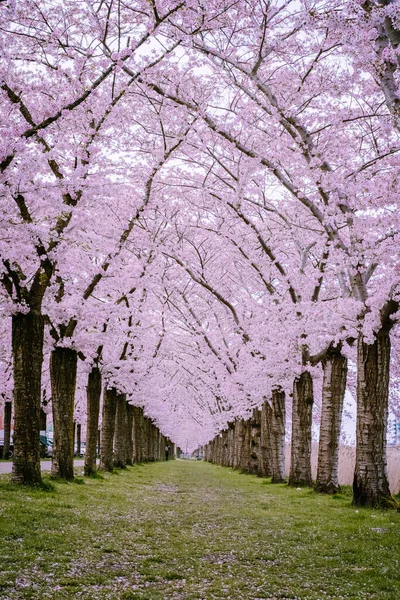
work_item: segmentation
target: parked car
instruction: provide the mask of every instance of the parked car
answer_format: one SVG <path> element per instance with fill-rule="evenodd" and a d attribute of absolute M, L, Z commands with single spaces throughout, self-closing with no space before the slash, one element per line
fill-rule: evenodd
<path fill-rule="evenodd" d="M 52 457 L 53 451 L 52 441 L 48 439 L 46 435 L 40 434 L 40 458 L 48 458 Z M 4 439 L 4 431 L 0 429 L 0 457 L 3 457 Z M 13 458 L 13 452 L 14 448 L 13 443 L 13 435 L 11 432 L 10 441 L 10 449 L 9 458 Z"/>
<path fill-rule="evenodd" d="M 52 441 L 48 439 L 46 435 L 40 434 L 40 454 L 41 458 L 51 458 L 53 454 L 53 445 Z"/>

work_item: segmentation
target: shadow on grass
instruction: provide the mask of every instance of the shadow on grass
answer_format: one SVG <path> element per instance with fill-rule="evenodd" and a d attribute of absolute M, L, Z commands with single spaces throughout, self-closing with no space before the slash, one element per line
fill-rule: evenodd
<path fill-rule="evenodd" d="M 84 485 L 85 483 L 85 481 L 83 477 L 75 477 L 72 481 L 73 484 L 78 485 Z"/>
<path fill-rule="evenodd" d="M 4 478 L 4 476 L 0 477 L 1 489 L 10 492 L 19 492 L 22 490 L 26 490 L 28 489 L 34 491 L 47 493 L 56 491 L 56 488 L 53 482 L 46 478 L 39 484 L 22 484 L 10 481 L 11 475 L 7 474 Z"/>
<path fill-rule="evenodd" d="M 103 474 L 99 471 L 95 471 L 89 475 L 85 475 L 85 477 L 89 479 L 89 480 L 92 479 L 104 480 L 105 478 Z"/>

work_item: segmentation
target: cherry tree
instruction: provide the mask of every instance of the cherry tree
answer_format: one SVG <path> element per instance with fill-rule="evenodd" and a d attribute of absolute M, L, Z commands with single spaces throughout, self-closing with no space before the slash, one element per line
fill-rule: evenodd
<path fill-rule="evenodd" d="M 88 198 L 91 185 L 101 185 L 101 164 L 104 158 L 97 143 L 112 111 L 124 97 L 127 90 L 147 68 L 154 67 L 179 44 L 175 36 L 171 39 L 171 16 L 186 5 L 176 3 L 166 8 L 143 2 L 129 8 L 119 2 L 115 6 L 100 2 L 96 4 L 64 7 L 48 2 L 41 5 L 28 1 L 23 5 L 10 3 L 2 13 L 2 36 L 8 40 L 2 44 L 2 85 L 4 125 L 1 165 L 4 180 L 5 218 L 15 220 L 17 228 L 3 244 L 2 283 L 9 297 L 13 326 L 15 413 L 15 437 L 14 480 L 26 482 L 40 482 L 38 454 L 38 415 L 44 327 L 42 307 L 44 295 L 54 281 L 60 243 L 83 198 Z M 127 76 L 120 66 L 130 64 L 131 75 Z M 71 368 L 75 368 L 76 358 L 71 356 Z M 33 426 L 28 430 L 25 425 L 30 421 Z M 69 355 L 67 348 L 62 354 Z"/>

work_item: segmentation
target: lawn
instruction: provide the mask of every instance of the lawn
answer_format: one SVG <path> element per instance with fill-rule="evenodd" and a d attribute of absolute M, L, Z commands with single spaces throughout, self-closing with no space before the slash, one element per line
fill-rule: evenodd
<path fill-rule="evenodd" d="M 79 479 L 74 483 L 51 482 L 50 477 L 45 475 L 49 490 L 19 488 L 9 483 L 6 475 L 0 477 L 0 598 L 4 600 L 29 599 L 109 599 L 122 600 L 301 599 L 360 599 L 395 600 L 400 598 L 400 513 L 352 508 L 350 491 L 331 497 L 320 497 L 308 489 L 291 489 L 284 485 L 273 485 L 268 481 L 201 462 L 181 460 L 137 466 L 98 478 Z"/>

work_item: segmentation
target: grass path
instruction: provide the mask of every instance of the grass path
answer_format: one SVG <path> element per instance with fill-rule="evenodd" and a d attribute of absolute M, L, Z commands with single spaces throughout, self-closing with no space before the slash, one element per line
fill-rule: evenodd
<path fill-rule="evenodd" d="M 396 600 L 400 598 L 400 513 L 352 509 L 350 494 L 341 494 L 331 498 L 321 497 L 306 489 L 298 490 L 219 467 L 196 461 L 171 461 L 134 467 L 111 475 L 68 484 L 56 482 L 49 491 L 18 488 L 8 483 L 7 474 L 0 477 L 0 596 L 1 600 L 38 599 L 149 600 L 274 599 L 361 599 Z"/>

